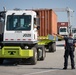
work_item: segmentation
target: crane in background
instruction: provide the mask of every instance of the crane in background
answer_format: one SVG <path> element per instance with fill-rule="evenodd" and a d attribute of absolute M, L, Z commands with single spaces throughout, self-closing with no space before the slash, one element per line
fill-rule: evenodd
<path fill-rule="evenodd" d="M 54 8 L 52 9 L 56 12 L 67 12 L 68 22 L 68 33 L 71 33 L 72 31 L 71 18 L 72 13 L 71 15 L 71 13 L 75 12 L 71 9 L 67 7 L 68 8 Z"/>

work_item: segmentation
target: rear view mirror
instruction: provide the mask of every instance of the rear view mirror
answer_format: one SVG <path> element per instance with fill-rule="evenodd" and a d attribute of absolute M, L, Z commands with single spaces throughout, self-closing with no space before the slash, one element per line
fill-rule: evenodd
<path fill-rule="evenodd" d="M 36 25 L 39 26 L 40 26 L 40 18 L 38 16 L 36 19 Z"/>
<path fill-rule="evenodd" d="M 0 22 L 4 22 L 4 19 L 0 17 Z"/>
<path fill-rule="evenodd" d="M 1 11 L 3 12 L 0 12 L 0 22 L 4 22 L 5 15 L 5 11 Z"/>
<path fill-rule="evenodd" d="M 40 28 L 40 26 L 37 26 L 37 30 L 41 29 Z"/>
<path fill-rule="evenodd" d="M 38 16 L 36 19 L 37 30 L 41 29 L 40 28 L 40 18 Z"/>

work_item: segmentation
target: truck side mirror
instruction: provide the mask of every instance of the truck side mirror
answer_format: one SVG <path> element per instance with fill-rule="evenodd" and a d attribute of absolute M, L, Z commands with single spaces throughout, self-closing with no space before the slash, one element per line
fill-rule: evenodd
<path fill-rule="evenodd" d="M 37 26 L 37 30 L 41 29 L 40 28 L 40 26 Z"/>
<path fill-rule="evenodd" d="M 38 16 L 36 19 L 37 30 L 41 29 L 40 28 L 40 18 Z"/>
<path fill-rule="evenodd" d="M 0 22 L 4 22 L 4 19 L 0 17 Z"/>
<path fill-rule="evenodd" d="M 38 16 L 36 19 L 36 25 L 39 26 L 40 26 L 40 18 Z"/>

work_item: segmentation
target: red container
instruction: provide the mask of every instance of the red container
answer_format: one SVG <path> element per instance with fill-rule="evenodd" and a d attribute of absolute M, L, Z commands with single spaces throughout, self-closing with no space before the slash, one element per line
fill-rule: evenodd
<path fill-rule="evenodd" d="M 57 25 L 57 32 L 58 32 L 60 27 L 68 27 L 68 22 L 58 22 Z"/>
<path fill-rule="evenodd" d="M 57 27 L 68 27 L 68 22 L 58 22 L 57 25 Z"/>
<path fill-rule="evenodd" d="M 40 18 L 40 25 L 39 36 L 47 36 L 49 34 L 53 35 L 51 34 L 56 33 L 57 33 L 57 16 L 55 12 L 51 9 L 37 9 L 33 11 L 36 11 L 38 15 Z"/>

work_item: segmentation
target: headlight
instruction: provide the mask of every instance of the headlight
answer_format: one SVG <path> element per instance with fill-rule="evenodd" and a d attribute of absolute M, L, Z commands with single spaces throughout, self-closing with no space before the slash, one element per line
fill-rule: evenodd
<path fill-rule="evenodd" d="M 27 49 L 30 47 L 26 46 L 23 48 Z"/>

